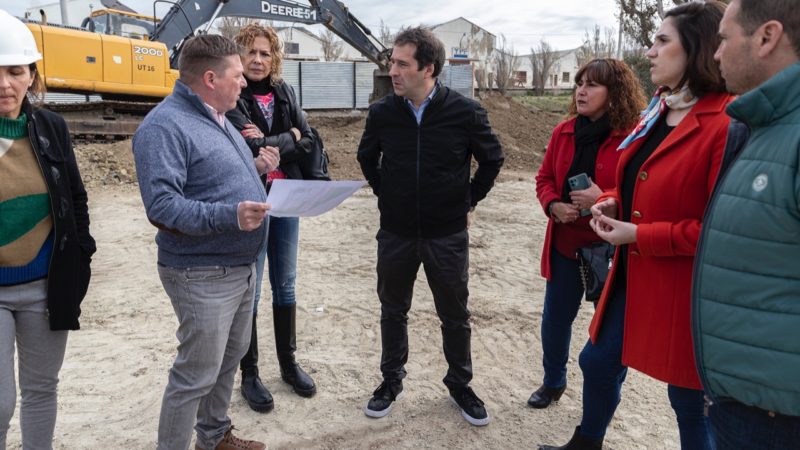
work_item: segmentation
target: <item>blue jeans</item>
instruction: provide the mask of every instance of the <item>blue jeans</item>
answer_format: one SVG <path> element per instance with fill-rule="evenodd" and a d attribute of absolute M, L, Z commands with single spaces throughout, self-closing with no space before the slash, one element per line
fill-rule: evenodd
<path fill-rule="evenodd" d="M 672 407 L 676 414 L 682 450 L 712 450 L 716 448 L 713 431 L 704 410 L 705 406 L 704 394 L 702 390 L 681 387 L 673 385 L 668 385 L 668 396 Z"/>
<path fill-rule="evenodd" d="M 551 278 L 546 284 L 543 313 L 541 327 L 541 337 L 543 354 L 544 380 L 543 384 L 549 388 L 559 388 L 566 385 L 567 364 L 571 337 L 571 328 L 580 306 L 584 291 L 580 278 L 578 262 L 562 255 L 552 248 L 550 252 Z"/>
<path fill-rule="evenodd" d="M 299 217 L 269 217 L 268 243 L 263 252 L 259 254 L 256 263 L 256 291 L 254 305 L 254 313 L 257 313 L 265 264 L 268 260 L 269 279 L 272 293 L 273 305 L 290 306 L 295 304 L 295 287 L 299 231 Z"/>
<path fill-rule="evenodd" d="M 722 400 L 713 404 L 709 411 L 710 420 L 719 450 L 755 449 L 760 450 L 786 450 L 800 448 L 800 417 L 771 414 L 767 411 L 731 400 Z"/>
<path fill-rule="evenodd" d="M 158 271 L 162 284 L 171 301 L 179 323 L 176 335 L 179 342 L 177 355 L 170 371 L 162 402 L 158 432 L 158 450 L 189 449 L 193 424 L 197 434 L 197 447 L 208 450 L 216 447 L 230 428 L 231 422 L 227 414 L 231 398 L 235 373 L 239 362 L 247 350 L 250 341 L 255 283 L 254 264 L 243 266 L 215 266 L 181 269 L 158 265 Z"/>
<path fill-rule="evenodd" d="M 580 433 L 585 436 L 597 439 L 603 438 L 621 397 L 621 388 L 626 378 L 627 368 L 621 363 L 626 297 L 626 287 L 618 283 L 609 301 L 595 345 L 589 340 L 582 351 L 579 360 L 584 377 L 583 400 L 583 413 Z M 715 448 L 708 420 L 704 415 L 704 398 L 703 391 L 668 385 L 668 394 L 671 405 L 676 414 L 681 442 L 682 450 L 696 449 L 711 450 Z"/>

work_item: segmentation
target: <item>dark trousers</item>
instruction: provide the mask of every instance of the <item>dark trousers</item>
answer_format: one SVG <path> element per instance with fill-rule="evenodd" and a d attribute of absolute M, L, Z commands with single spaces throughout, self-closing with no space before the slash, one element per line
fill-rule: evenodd
<path fill-rule="evenodd" d="M 713 404 L 709 411 L 710 420 L 716 439 L 718 450 L 737 450 L 741 449 L 764 450 L 787 450 L 800 448 L 800 416 L 789 416 L 771 413 L 756 407 L 748 406 L 734 400 L 722 400 Z"/>
<path fill-rule="evenodd" d="M 571 337 L 571 328 L 579 309 L 584 292 L 580 278 L 578 262 L 562 255 L 552 248 L 550 253 L 551 271 L 551 276 L 546 285 L 541 330 L 544 376 L 543 384 L 549 388 L 560 388 L 566 385 L 567 366 Z"/>
<path fill-rule="evenodd" d="M 381 305 L 381 324 L 382 346 L 381 370 L 385 380 L 402 380 L 406 374 L 404 366 L 408 359 L 407 314 L 412 304 L 413 286 L 421 263 L 424 269 L 433 295 L 436 310 L 441 322 L 444 354 L 450 368 L 443 380 L 450 389 L 467 386 L 472 378 L 469 314 L 467 306 L 468 296 L 468 234 L 466 230 L 446 237 L 429 239 L 401 237 L 382 229 L 377 233 L 378 249 L 377 267 L 378 283 L 377 290 Z"/>
<path fill-rule="evenodd" d="M 609 301 L 598 338 L 594 345 L 589 339 L 580 355 L 579 361 L 584 377 L 583 402 L 583 415 L 581 423 L 581 435 L 594 438 L 603 438 L 621 397 L 621 388 L 627 373 L 627 368 L 621 363 L 625 314 L 626 292 L 624 284 L 618 283 Z M 690 389 L 668 384 L 668 396 L 672 407 L 676 415 L 682 450 L 713 450 L 715 446 L 709 423 L 703 413 L 704 407 L 704 396 L 702 390 Z"/>

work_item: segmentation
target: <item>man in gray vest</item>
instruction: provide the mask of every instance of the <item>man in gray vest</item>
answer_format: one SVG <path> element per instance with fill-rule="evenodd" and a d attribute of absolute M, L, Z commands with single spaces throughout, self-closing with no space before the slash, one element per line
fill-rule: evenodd
<path fill-rule="evenodd" d="M 256 160 L 241 135 L 225 117 L 225 112 L 235 107 L 241 89 L 245 84 L 238 45 L 223 36 L 205 35 L 190 39 L 184 46 L 180 58 L 180 79 L 176 82 L 173 93 L 148 114 L 132 140 L 140 190 L 148 219 L 157 227 L 158 273 L 178 319 L 178 353 L 170 372 L 162 403 L 158 434 L 158 450 L 186 450 L 190 446 L 193 426 L 197 433 L 196 450 L 264 450 L 265 444 L 234 437 L 228 411 L 236 369 L 249 344 L 255 288 L 255 261 L 260 249 L 266 244 L 266 193 L 258 175 L 278 167 L 278 152 L 264 149 Z"/>
<path fill-rule="evenodd" d="M 749 139 L 733 133 L 729 138 L 726 161 L 732 161 L 721 174 L 707 212 L 696 257 L 693 297 L 694 342 L 698 369 L 705 389 L 713 401 L 710 416 L 719 449 L 796 449 L 800 442 L 800 248 L 800 65 L 800 11 L 796 0 L 732 0 L 720 24 L 721 44 L 716 54 L 729 90 L 742 95 L 728 106 L 727 114 L 749 127 Z"/>

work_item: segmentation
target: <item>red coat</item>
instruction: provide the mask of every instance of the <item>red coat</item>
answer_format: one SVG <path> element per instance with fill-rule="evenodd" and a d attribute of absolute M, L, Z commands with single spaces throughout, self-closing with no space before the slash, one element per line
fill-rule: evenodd
<path fill-rule="evenodd" d="M 559 123 L 554 130 L 546 151 L 544 159 L 536 177 L 536 186 L 537 196 L 545 214 L 549 216 L 548 205 L 554 201 L 560 201 L 567 173 L 572 164 L 575 153 L 575 133 L 574 129 L 576 118 Z M 621 153 L 615 150 L 627 135 L 627 130 L 620 131 L 614 130 L 599 149 L 595 164 L 595 177 L 594 182 L 604 191 L 615 188 L 615 169 Z M 552 242 L 554 223 L 552 219 L 548 222 L 541 258 L 541 273 L 548 281 L 551 277 L 550 266 L 550 252 L 552 248 Z M 589 227 L 589 217 L 580 219 L 575 225 L 583 228 L 589 234 L 593 236 L 590 240 L 597 241 L 601 240 Z M 575 249 L 589 244 L 579 242 L 581 236 L 569 236 L 561 235 L 560 239 L 573 237 Z"/>
<path fill-rule="evenodd" d="M 635 185 L 632 205 L 631 222 L 637 225 L 636 242 L 628 246 L 627 289 L 623 340 L 622 363 L 662 381 L 682 387 L 701 389 L 695 364 L 690 325 L 690 299 L 692 266 L 704 211 L 711 194 L 723 155 L 729 120 L 723 109 L 734 98 L 726 93 L 705 95 L 643 164 Z M 592 342 L 596 341 L 613 285 L 607 282 L 589 329 Z M 616 173 L 617 185 L 621 183 L 625 167 L 644 141 L 642 137 L 623 151 Z M 620 194 L 616 189 L 602 195 L 598 201 L 613 196 L 620 205 Z M 608 280 L 615 280 L 613 267 Z M 614 268 L 619 257 L 619 249 L 614 258 Z"/>

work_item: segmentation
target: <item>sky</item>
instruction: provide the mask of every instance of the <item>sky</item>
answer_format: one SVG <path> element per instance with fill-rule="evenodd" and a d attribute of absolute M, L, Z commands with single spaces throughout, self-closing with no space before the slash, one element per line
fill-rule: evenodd
<path fill-rule="evenodd" d="M 615 0 L 427 0 L 342 0 L 352 14 L 368 27 L 376 36 L 382 19 L 394 32 L 401 26 L 434 25 L 462 16 L 499 37 L 502 33 L 519 54 L 528 54 L 532 47 L 536 47 L 541 39 L 546 39 L 554 49 L 565 50 L 580 46 L 586 31 L 592 29 L 596 23 L 602 28 L 617 28 Z M 26 9 L 44 4 L 58 3 L 58 0 L 0 0 L 0 7 L 15 15 L 22 15 Z M 120 0 L 138 12 L 153 14 L 153 0 Z M 100 0 L 95 0 L 95 8 L 100 9 Z M 298 3 L 307 4 L 307 1 L 299 0 Z M 235 1 L 259 1 L 255 0 L 230 0 Z"/>

